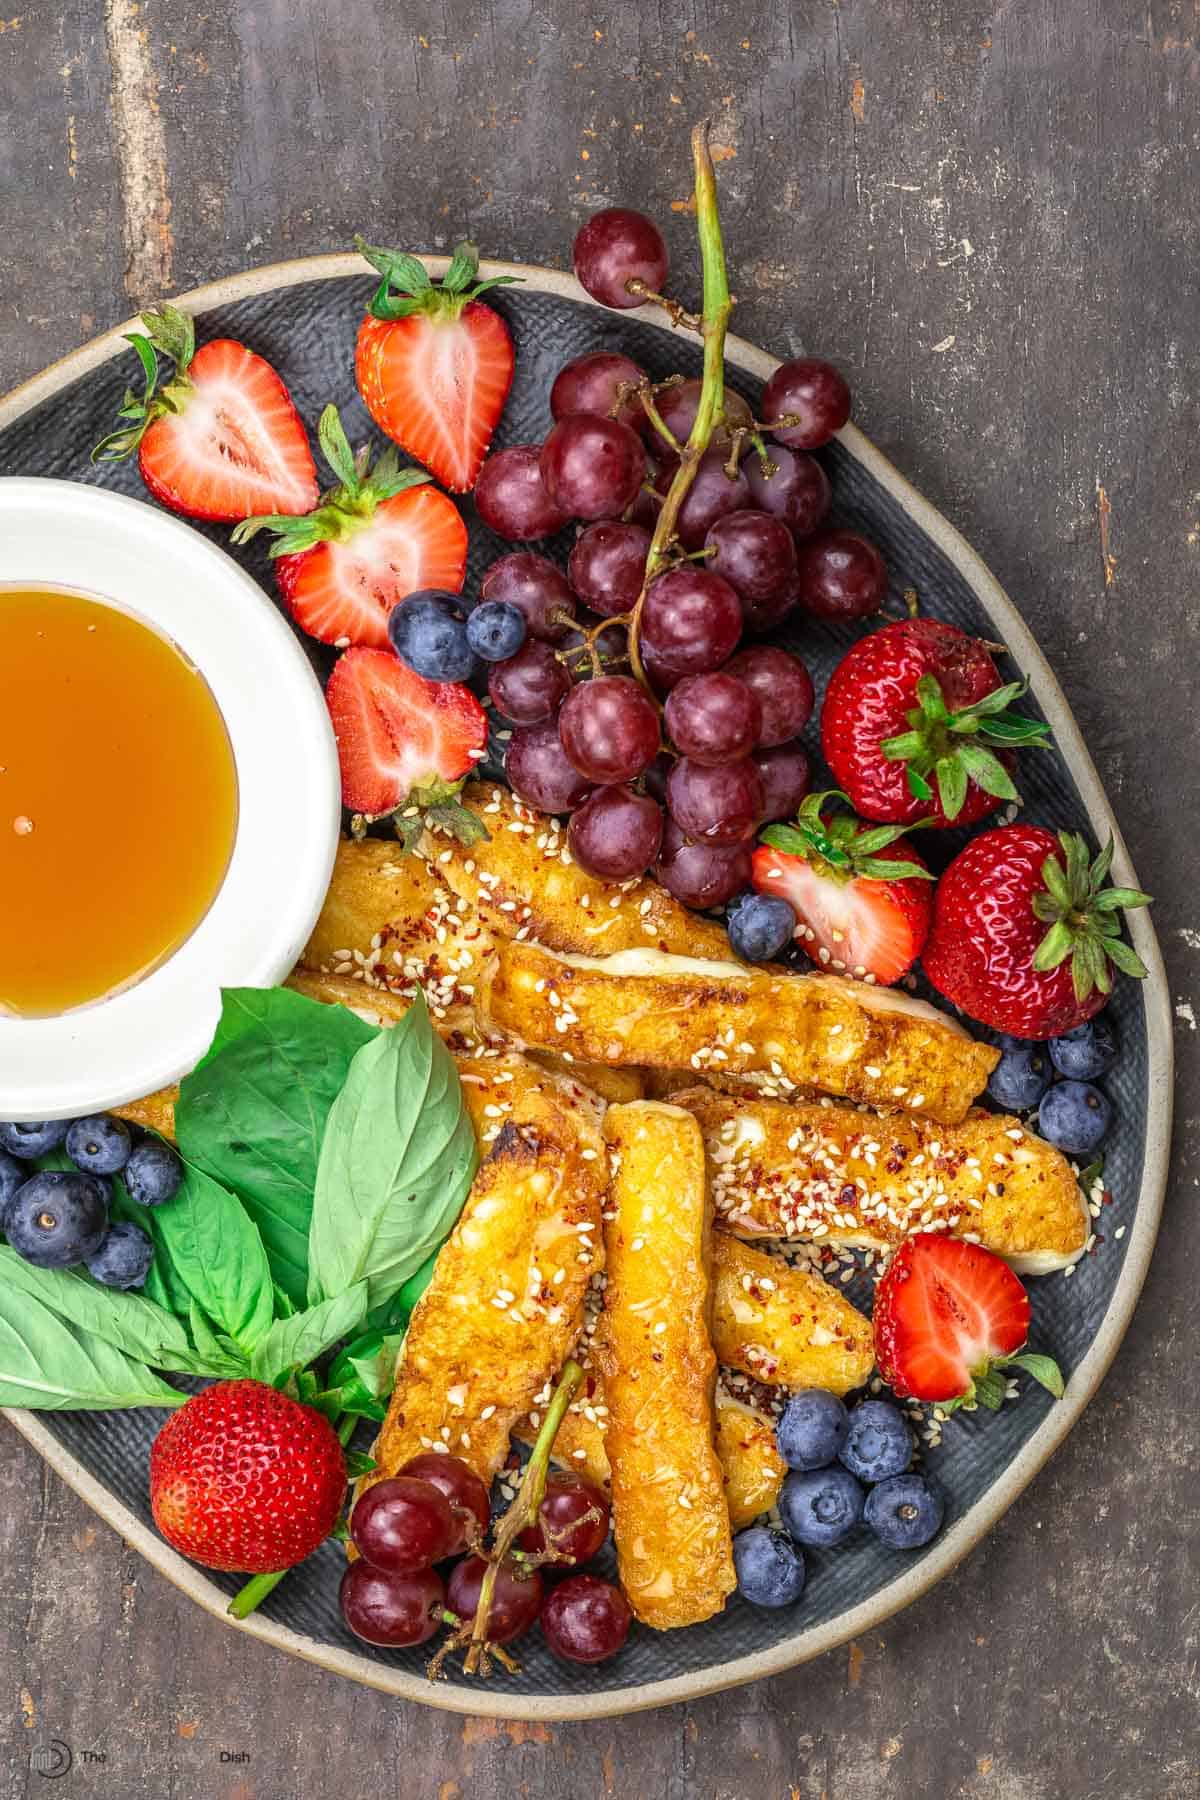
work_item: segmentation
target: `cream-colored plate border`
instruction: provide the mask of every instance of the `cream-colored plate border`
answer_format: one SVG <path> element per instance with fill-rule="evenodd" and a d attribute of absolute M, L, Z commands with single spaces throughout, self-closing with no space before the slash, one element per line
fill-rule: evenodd
<path fill-rule="evenodd" d="M 136 1518 L 26 1411 L 7 1410 L 7 1417 L 64 1480 L 156 1568 L 214 1617 L 267 1643 L 386 1693 L 458 1713 L 509 1719 L 554 1720 L 602 1718 L 693 1699 L 790 1669 L 873 1629 L 933 1587 L 987 1534 L 1064 1439 L 1096 1392 L 1126 1331 L 1145 1278 L 1161 1215 L 1168 1168 L 1173 1090 L 1173 1043 L 1169 990 L 1153 927 L 1144 911 L 1129 915 L 1130 935 L 1150 974 L 1142 989 L 1148 1036 L 1148 1110 L 1142 1183 L 1118 1281 L 1096 1338 L 1070 1380 L 1066 1394 L 991 1487 L 915 1567 L 854 1608 L 767 1651 L 739 1657 L 687 1675 L 604 1692 L 539 1696 L 505 1694 L 503 1684 L 434 1683 L 354 1653 L 335 1649 L 257 1615 L 240 1625 L 228 1618 L 226 1595 Z M 976 593 L 1029 682 L 1081 794 L 1094 835 L 1102 842 L 1111 831 L 1116 841 L 1114 873 L 1121 885 L 1138 883 L 1100 781 L 1058 682 L 1021 617 L 975 552 L 854 426 L 846 426 L 840 440 L 950 560 Z M 302 283 L 364 276 L 368 266 L 351 252 L 265 266 L 198 287 L 175 302 L 193 314 Z M 0 399 L 0 429 L 124 350 L 133 320 L 94 339 Z M 592 305 L 571 275 L 536 266 L 485 262 L 482 275 L 516 274 L 528 288 Z M 779 360 L 736 337 L 729 337 L 727 360 L 758 380 L 765 380 Z M 652 305 L 626 315 L 662 326 L 665 316 Z M 444 273 L 448 258 L 423 257 L 431 276 Z"/>

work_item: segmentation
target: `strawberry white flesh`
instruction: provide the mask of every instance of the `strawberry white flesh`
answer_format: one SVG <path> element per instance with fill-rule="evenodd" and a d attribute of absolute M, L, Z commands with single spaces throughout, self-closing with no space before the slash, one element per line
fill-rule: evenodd
<path fill-rule="evenodd" d="M 796 940 L 820 967 L 864 979 L 869 973 L 878 984 L 893 984 L 911 967 L 923 944 L 928 925 L 928 898 L 919 882 L 886 882 L 858 877 L 842 883 L 820 872 L 803 858 L 762 847 L 753 856 L 753 882 L 759 892 L 785 898 L 797 914 Z"/>
<path fill-rule="evenodd" d="M 338 749 L 345 806 L 369 816 L 383 815 L 402 804 L 414 789 L 454 783 L 470 772 L 487 743 L 487 719 L 470 689 L 455 683 L 432 683 L 410 671 L 393 653 L 363 647 L 349 650 L 338 660 L 325 691 Z"/>

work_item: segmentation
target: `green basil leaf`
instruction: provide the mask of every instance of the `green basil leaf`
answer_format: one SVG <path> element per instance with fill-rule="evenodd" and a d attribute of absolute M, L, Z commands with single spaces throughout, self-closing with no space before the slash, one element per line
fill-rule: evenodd
<path fill-rule="evenodd" d="M 216 1333 L 196 1301 L 192 1299 L 189 1309 L 189 1322 L 197 1355 L 206 1366 L 203 1372 L 221 1377 L 247 1376 L 250 1372 L 249 1360 L 232 1340 Z"/>
<path fill-rule="evenodd" d="M 270 1382 L 281 1372 L 296 1365 L 307 1367 L 332 1346 L 358 1329 L 365 1317 L 367 1306 L 367 1287 L 364 1281 L 344 1293 L 285 1319 L 276 1320 L 255 1347 L 251 1360 L 251 1373 L 258 1379 Z"/>
<path fill-rule="evenodd" d="M 1065 1390 L 1064 1378 L 1056 1362 L 1050 1356 L 1033 1352 L 1024 1352 L 1005 1359 L 1007 1364 L 1022 1369 L 1056 1398 L 1062 1398 Z"/>
<path fill-rule="evenodd" d="M 194 1374 L 211 1374 L 193 1349 L 178 1318 L 141 1293 L 104 1287 L 79 1269 L 54 1270 L 34 1267 L 6 1246 L 0 1248 L 0 1285 L 40 1302 L 64 1320 L 100 1338 L 138 1361 L 160 1368 Z"/>
<path fill-rule="evenodd" d="M 146 1365 L 105 1340 L 61 1318 L 31 1294 L 0 1283 L 0 1405 L 38 1410 L 105 1410 L 140 1407 L 179 1407 L 188 1397 L 161 1380 Z"/>
<path fill-rule="evenodd" d="M 196 1070 L 184 1079 L 176 1112 L 176 1134 L 185 1157 L 237 1194 L 261 1232 L 274 1282 L 301 1308 L 307 1299 L 309 1228 L 319 1155 L 330 1107 L 344 1084 L 355 1053 L 376 1035 L 376 1030 L 343 1007 L 325 1005 L 284 988 L 224 990 L 221 1017 L 211 1049 Z"/>
<path fill-rule="evenodd" d="M 273 1322 L 273 1296 L 270 1271 L 259 1231 L 238 1198 L 198 1168 L 185 1167 L 184 1178 L 175 1199 L 153 1210 L 152 1229 L 156 1246 L 156 1261 L 166 1258 L 170 1283 L 183 1286 L 216 1327 L 233 1339 L 240 1349 L 249 1352 Z"/>
<path fill-rule="evenodd" d="M 330 1366 L 328 1377 L 330 1387 L 338 1392 L 341 1410 L 381 1421 L 386 1417 L 387 1402 L 394 1384 L 396 1364 L 404 1338 L 403 1331 L 393 1334 L 372 1330 L 344 1348 Z"/>
<path fill-rule="evenodd" d="M 419 999 L 397 1025 L 381 1033 L 356 1053 L 343 1088 L 330 1111 L 318 1167 L 310 1234 L 309 1303 L 337 1294 L 366 1278 L 372 1307 L 387 1301 L 445 1238 L 462 1208 L 478 1162 L 476 1144 L 453 1059 L 431 1026 L 425 1003 Z"/>

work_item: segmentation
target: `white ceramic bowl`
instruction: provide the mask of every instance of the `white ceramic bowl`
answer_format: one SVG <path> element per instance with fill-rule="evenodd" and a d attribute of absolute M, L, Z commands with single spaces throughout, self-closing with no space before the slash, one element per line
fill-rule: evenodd
<path fill-rule="evenodd" d="M 46 1019 L 0 1018 L 0 1118 L 15 1120 L 78 1116 L 149 1093 L 191 1069 L 209 1043 L 219 1011 L 221 987 L 272 985 L 290 972 L 311 930 L 328 887 L 339 826 L 339 782 L 335 742 L 318 683 L 298 641 L 260 587 L 230 557 L 180 520 L 148 504 L 83 485 L 53 480 L 0 479 L 0 587 L 18 585 L 74 588 L 137 613 L 175 641 L 207 680 L 229 732 L 237 770 L 238 820 L 231 861 L 217 897 L 193 933 L 138 984 L 84 1008 Z M 110 822 L 129 836 L 131 881 L 136 880 L 137 846 L 153 839 L 154 820 L 139 817 L 134 793 L 124 819 Z M 88 827 L 80 821 L 80 872 L 86 881 Z"/>

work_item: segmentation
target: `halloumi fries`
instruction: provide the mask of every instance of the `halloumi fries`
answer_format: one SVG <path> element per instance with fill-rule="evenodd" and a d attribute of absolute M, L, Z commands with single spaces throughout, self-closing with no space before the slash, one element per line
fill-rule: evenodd
<path fill-rule="evenodd" d="M 601 1211 L 607 1184 L 605 1148 L 593 1107 L 557 1077 L 538 1071 L 514 1097 L 452 1233 L 439 1254 L 432 1281 L 413 1312 L 399 1360 L 393 1394 L 375 1449 L 377 1465 L 366 1484 L 393 1473 L 415 1453 L 443 1446 L 489 1481 L 506 1458 L 511 1431 L 548 1380 L 554 1379 L 573 1347 L 588 1281 L 601 1262 Z"/>
<path fill-rule="evenodd" d="M 950 1122 L 961 1121 L 1000 1055 L 921 1001 L 835 976 L 792 975 L 635 949 L 602 959 L 552 953 L 533 943 L 497 941 L 496 954 L 475 988 L 479 1016 L 528 1044 L 556 1049 L 597 1062 L 751 1075 L 777 1095 L 810 1086 L 858 1101 Z"/>
<path fill-rule="evenodd" d="M 715 1449 L 722 1471 L 731 1529 L 736 1532 L 770 1510 L 776 1503 L 787 1468 L 777 1449 L 773 1422 L 766 1415 L 730 1394 L 718 1379 L 715 1398 Z M 587 1398 L 574 1403 L 565 1415 L 555 1440 L 552 1459 L 557 1465 L 587 1479 L 604 1492 L 611 1492 L 611 1470 L 604 1444 L 606 1409 L 603 1381 L 591 1370 Z M 513 1432 L 517 1441 L 532 1447 L 537 1431 L 527 1419 Z"/>
<path fill-rule="evenodd" d="M 589 875 L 573 861 L 560 822 L 525 807 L 509 790 L 491 783 L 472 783 L 463 790 L 462 801 L 486 827 L 490 840 L 464 846 L 443 833 L 428 833 L 422 844 L 438 879 L 468 903 L 485 928 L 497 936 L 535 941 L 554 949 L 605 954 L 639 945 L 696 957 L 729 955 L 723 928 L 688 911 L 665 888 L 649 877 L 614 884 Z"/>
<path fill-rule="evenodd" d="M 1047 1273 L 1075 1262 L 1085 1249 L 1091 1227 L 1082 1191 L 1066 1158 L 1011 1117 L 975 1110 L 959 1125 L 947 1126 L 894 1114 L 884 1118 L 832 1103 L 804 1105 L 738 1098 L 697 1087 L 675 1098 L 702 1126 L 719 1225 L 743 1238 L 788 1238 L 885 1248 L 920 1230 L 941 1230 L 976 1240 L 1026 1274 Z"/>
<path fill-rule="evenodd" d="M 614 1534 L 621 1581 L 636 1617 L 659 1630 L 697 1623 L 721 1609 L 735 1582 L 724 1478 L 714 1445 L 714 1397 L 716 1362 L 709 1335 L 711 1300 L 707 1263 L 709 1208 L 702 1139 L 693 1118 L 677 1108 L 654 1101 L 609 1109 L 604 1128 L 612 1154 L 612 1185 L 604 1224 L 608 1280 L 597 1351 L 609 1409 L 604 1441 L 612 1472 Z"/>
<path fill-rule="evenodd" d="M 719 1361 L 771 1385 L 823 1388 L 840 1395 L 864 1384 L 875 1364 L 871 1324 L 834 1285 L 815 1273 L 790 1268 L 781 1258 L 755 1249 L 719 1230 L 712 1238 L 713 1343 Z"/>

